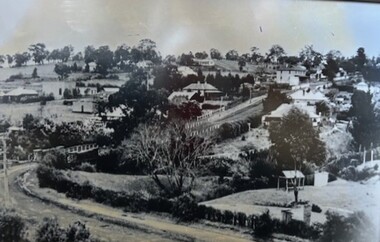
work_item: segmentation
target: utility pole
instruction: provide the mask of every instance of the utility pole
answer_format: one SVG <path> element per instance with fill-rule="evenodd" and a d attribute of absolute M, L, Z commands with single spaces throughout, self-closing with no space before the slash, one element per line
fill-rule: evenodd
<path fill-rule="evenodd" d="M 3 148 L 3 161 L 4 179 L 4 201 L 5 207 L 9 207 L 10 203 L 9 188 L 8 178 L 7 167 L 7 155 L 6 157 L 7 149 L 6 141 L 6 137 L 5 135 L 0 138 L 2 138 Z"/>

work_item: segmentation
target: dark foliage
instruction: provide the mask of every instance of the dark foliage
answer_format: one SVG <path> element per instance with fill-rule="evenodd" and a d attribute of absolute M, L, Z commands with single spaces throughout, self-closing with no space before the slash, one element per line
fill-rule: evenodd
<path fill-rule="evenodd" d="M 15 212 L 10 210 L 0 209 L 0 241 L 9 242 L 19 242 L 26 241 L 24 238 L 25 228 L 25 224 L 22 218 L 15 213 Z"/>

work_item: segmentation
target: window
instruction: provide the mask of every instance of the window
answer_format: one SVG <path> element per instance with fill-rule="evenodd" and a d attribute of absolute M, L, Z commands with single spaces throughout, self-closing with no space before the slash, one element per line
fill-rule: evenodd
<path fill-rule="evenodd" d="M 62 95 L 62 88 L 59 88 L 59 95 Z"/>

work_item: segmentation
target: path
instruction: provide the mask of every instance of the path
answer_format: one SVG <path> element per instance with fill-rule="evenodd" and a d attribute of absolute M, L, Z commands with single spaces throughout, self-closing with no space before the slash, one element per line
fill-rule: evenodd
<path fill-rule="evenodd" d="M 27 217 L 32 218 L 38 221 L 42 221 L 43 217 L 50 216 L 57 216 L 59 221 L 64 225 L 71 223 L 75 220 L 80 220 L 85 221 L 91 232 L 95 235 L 108 241 L 180 241 L 229 241 L 252 241 L 237 232 L 219 230 L 210 228 L 198 228 L 193 225 L 187 225 L 177 224 L 148 215 L 142 216 L 139 214 L 125 213 L 121 210 L 102 205 L 88 200 L 76 201 L 70 199 L 49 189 L 49 192 L 42 195 L 50 194 L 49 199 L 53 199 L 63 206 L 67 206 L 73 211 L 82 211 L 87 214 L 91 214 L 94 216 L 90 217 L 80 215 L 76 215 L 69 211 L 47 203 L 42 202 L 38 199 L 30 197 L 21 192 L 15 181 L 18 176 L 29 169 L 36 167 L 32 165 L 24 165 L 13 169 L 9 172 L 11 184 L 10 189 L 13 205 L 22 214 Z M 114 220 L 124 225 L 122 227 L 113 223 L 99 221 L 96 217 L 108 220 Z M 33 175 L 27 176 L 28 189 L 33 179 Z M 38 191 L 43 189 L 35 189 Z"/>

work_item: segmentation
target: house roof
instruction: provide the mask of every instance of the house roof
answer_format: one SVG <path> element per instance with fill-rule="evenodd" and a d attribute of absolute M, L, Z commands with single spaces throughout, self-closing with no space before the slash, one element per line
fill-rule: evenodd
<path fill-rule="evenodd" d="M 270 113 L 271 114 L 266 115 L 266 117 L 275 118 L 281 118 L 289 113 L 290 110 L 294 107 L 299 109 L 302 111 L 307 113 L 310 117 L 311 118 L 315 118 L 319 117 L 315 112 L 315 106 L 300 105 L 294 104 L 288 104 L 284 103 L 286 104 L 281 104 L 278 108 Z"/>
<path fill-rule="evenodd" d="M 303 178 L 305 177 L 304 175 L 301 171 L 297 170 L 296 171 L 292 170 L 283 170 L 282 172 L 286 178 L 291 179 L 295 177 L 299 178 Z"/>
<path fill-rule="evenodd" d="M 38 95 L 38 92 L 34 90 L 26 89 L 20 87 L 18 88 L 17 88 L 13 90 L 12 90 L 4 95 L 5 96 L 13 96 L 30 95 Z"/>
<path fill-rule="evenodd" d="M 182 89 L 185 90 L 196 90 L 207 91 L 211 91 L 220 92 L 217 88 L 206 82 L 204 83 L 196 82 L 198 83 L 193 83 L 189 85 Z"/>
<path fill-rule="evenodd" d="M 109 93 L 115 93 L 119 91 L 121 89 L 118 87 L 103 87 L 104 92 Z"/>
<path fill-rule="evenodd" d="M 175 97 L 186 97 L 188 101 L 189 100 L 198 92 L 196 91 L 190 91 L 192 92 L 186 91 L 176 91 L 172 93 L 171 93 L 168 98 L 168 100 L 172 101 Z"/>
<path fill-rule="evenodd" d="M 197 75 L 197 73 L 189 67 L 185 66 L 180 66 L 177 68 L 178 72 L 179 72 L 184 76 L 193 75 Z"/>
<path fill-rule="evenodd" d="M 327 100 L 327 99 L 324 94 L 319 91 L 311 91 L 307 92 L 304 90 L 298 90 L 290 95 L 290 97 L 294 100 L 318 100 L 323 101 Z"/>

